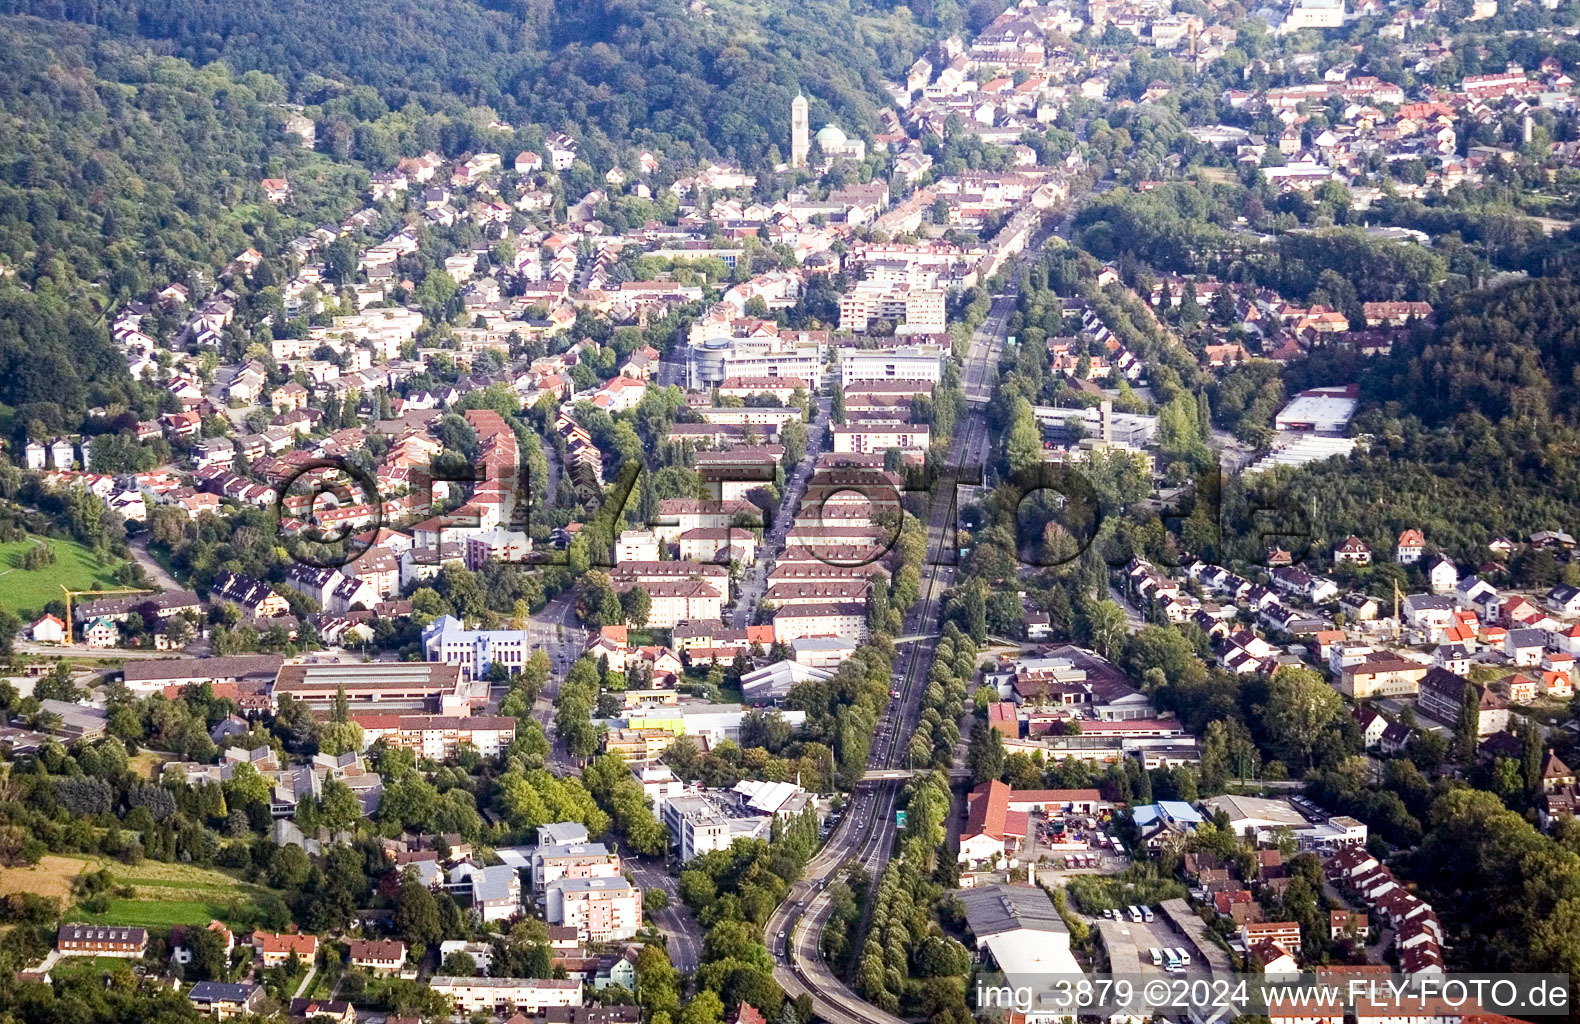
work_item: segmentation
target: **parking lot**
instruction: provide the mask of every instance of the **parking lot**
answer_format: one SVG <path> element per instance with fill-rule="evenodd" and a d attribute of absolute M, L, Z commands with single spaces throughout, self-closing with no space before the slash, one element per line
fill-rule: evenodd
<path fill-rule="evenodd" d="M 1165 975 L 1165 967 L 1153 964 L 1151 949 L 1193 949 L 1193 945 L 1184 934 L 1172 926 L 1165 915 L 1153 907 L 1153 921 L 1132 921 L 1127 913 L 1120 921 L 1103 918 L 1097 920 L 1096 925 L 1110 954 L 1112 971 L 1117 974 L 1135 973 Z M 1180 976 L 1207 976 L 1211 969 L 1192 954 L 1192 961 Z"/>

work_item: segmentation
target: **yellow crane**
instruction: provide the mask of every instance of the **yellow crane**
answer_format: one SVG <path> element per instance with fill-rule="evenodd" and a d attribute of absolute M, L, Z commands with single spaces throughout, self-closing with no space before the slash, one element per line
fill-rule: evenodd
<path fill-rule="evenodd" d="M 65 595 L 66 615 L 65 630 L 65 643 L 70 646 L 73 642 L 74 619 L 72 608 L 72 597 L 89 596 L 93 597 L 156 593 L 152 590 L 139 588 L 119 588 L 99 590 L 72 591 L 61 585 L 63 591 Z"/>

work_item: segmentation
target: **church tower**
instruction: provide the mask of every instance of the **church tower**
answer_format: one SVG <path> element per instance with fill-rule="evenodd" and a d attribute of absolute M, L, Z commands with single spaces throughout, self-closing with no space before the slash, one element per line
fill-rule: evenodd
<path fill-rule="evenodd" d="M 804 168 L 807 164 L 809 149 L 809 120 L 808 103 L 804 95 L 798 93 L 791 103 L 791 167 L 796 168 Z"/>

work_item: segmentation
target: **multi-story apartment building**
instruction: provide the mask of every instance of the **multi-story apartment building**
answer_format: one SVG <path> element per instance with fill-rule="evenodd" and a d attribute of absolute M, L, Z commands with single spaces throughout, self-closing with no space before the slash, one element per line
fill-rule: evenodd
<path fill-rule="evenodd" d="M 577 1007 L 582 1005 L 582 982 L 570 979 L 534 979 L 461 977 L 440 975 L 432 977 L 428 987 L 451 1001 L 459 1012 L 507 1015 L 517 1010 L 534 1016 L 551 1007 Z"/>
<path fill-rule="evenodd" d="M 1341 693 L 1355 700 L 1363 700 L 1375 697 L 1416 696 L 1421 681 L 1433 666 L 1383 652 L 1373 652 L 1359 662 L 1343 666 L 1339 674 L 1338 688 Z"/>
<path fill-rule="evenodd" d="M 837 425 L 831 428 L 834 453 L 883 453 L 893 447 L 904 453 L 924 453 L 930 446 L 930 428 L 924 424 L 914 424 L 889 421 L 877 421 L 846 425 Z"/>
<path fill-rule="evenodd" d="M 941 333 L 946 330 L 945 291 L 911 284 L 868 280 L 859 283 L 840 299 L 840 331 L 865 333 L 874 319 L 893 320 L 898 334 L 915 333 Z"/>
<path fill-rule="evenodd" d="M 139 927 L 111 926 L 84 924 L 64 924 L 58 929 L 56 951 L 63 956 L 82 956 L 140 958 L 147 952 L 147 930 Z"/>
<path fill-rule="evenodd" d="M 564 844 L 541 845 L 533 851 L 531 864 L 534 890 L 541 894 L 546 892 L 549 886 L 564 879 L 619 878 L 623 867 L 621 858 L 601 843 L 570 843 Z"/>
<path fill-rule="evenodd" d="M 867 614 L 865 605 L 857 603 L 821 603 L 795 605 L 778 609 L 774 616 L 775 642 L 786 643 L 810 636 L 842 636 L 863 640 L 867 634 Z"/>
<path fill-rule="evenodd" d="M 603 748 L 605 753 L 619 753 L 629 764 L 657 760 L 675 739 L 675 735 L 665 729 L 613 729 L 603 734 Z"/>
<path fill-rule="evenodd" d="M 363 729 L 364 741 L 368 746 L 382 738 L 389 746 L 412 751 L 417 757 L 443 761 L 455 758 L 464 744 L 486 757 L 498 757 L 510 746 L 516 735 L 516 719 L 506 716 L 387 715 L 366 714 L 354 716 L 353 720 Z"/>
<path fill-rule="evenodd" d="M 582 941 L 605 942 L 627 939 L 635 935 L 642 923 L 642 891 L 624 879 L 617 877 L 567 878 L 549 884 L 547 893 L 546 916 L 548 922 L 576 928 Z"/>

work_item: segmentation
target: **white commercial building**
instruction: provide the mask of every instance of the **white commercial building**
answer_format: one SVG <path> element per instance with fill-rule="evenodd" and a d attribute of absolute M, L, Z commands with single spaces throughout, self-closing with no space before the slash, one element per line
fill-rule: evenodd
<path fill-rule="evenodd" d="M 466 675 L 475 678 L 486 677 L 495 663 L 512 672 L 519 672 L 525 665 L 533 649 L 524 630 L 467 630 L 461 621 L 449 614 L 433 621 L 422 633 L 424 653 L 427 661 L 461 666 Z"/>
<path fill-rule="evenodd" d="M 1275 424 L 1276 430 L 1332 435 L 1342 434 L 1355 414 L 1358 403 L 1358 387 L 1353 385 L 1309 389 L 1303 391 L 1276 415 Z"/>
<path fill-rule="evenodd" d="M 843 348 L 839 350 L 840 378 L 842 385 L 849 387 L 853 382 L 891 380 L 918 380 L 936 384 L 941 380 L 945 352 L 942 346 L 926 343 L 879 349 Z"/>

